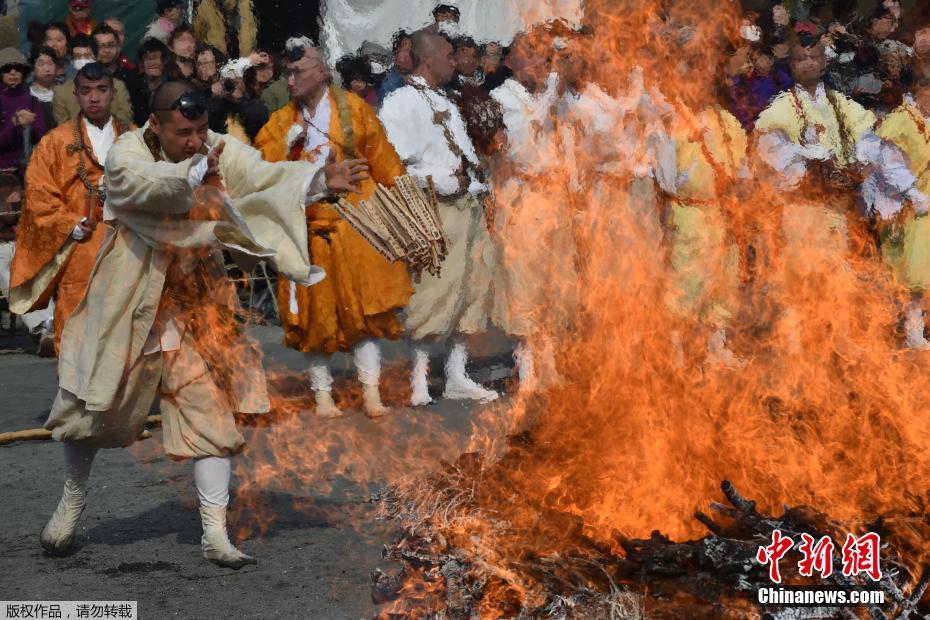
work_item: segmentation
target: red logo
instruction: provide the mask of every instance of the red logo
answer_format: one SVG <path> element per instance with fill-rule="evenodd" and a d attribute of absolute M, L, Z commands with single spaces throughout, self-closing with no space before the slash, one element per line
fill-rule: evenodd
<path fill-rule="evenodd" d="M 880 581 L 882 576 L 880 561 L 880 536 L 875 533 L 868 533 L 858 537 L 849 533 L 841 552 L 842 574 L 850 578 L 865 574 L 873 581 Z M 800 576 L 812 577 L 816 571 L 824 580 L 833 574 L 835 543 L 829 536 L 824 536 L 817 540 L 807 533 L 801 533 L 801 543 L 797 546 L 803 558 L 798 562 Z M 795 546 L 795 541 L 777 529 L 772 531 L 772 540 L 770 544 L 758 548 L 756 559 L 760 564 L 769 566 L 769 578 L 774 583 L 782 583 L 779 562 Z"/>
<path fill-rule="evenodd" d="M 762 565 L 769 564 L 769 576 L 771 581 L 775 583 L 781 583 L 781 577 L 778 563 L 794 545 L 794 541 L 789 537 L 782 536 L 781 531 L 777 529 L 772 532 L 772 544 L 758 548 L 756 559 Z"/>
<path fill-rule="evenodd" d="M 842 572 L 844 576 L 857 576 L 864 573 L 873 581 L 880 581 L 882 576 L 880 564 L 880 536 L 875 533 L 868 533 L 858 538 L 849 533 L 842 549 L 842 557 L 843 565 Z"/>
<path fill-rule="evenodd" d="M 800 575 L 810 578 L 816 570 L 824 580 L 833 574 L 833 553 L 836 545 L 828 536 L 824 536 L 817 541 L 806 532 L 801 535 L 803 541 L 799 548 L 803 558 L 798 564 Z"/>

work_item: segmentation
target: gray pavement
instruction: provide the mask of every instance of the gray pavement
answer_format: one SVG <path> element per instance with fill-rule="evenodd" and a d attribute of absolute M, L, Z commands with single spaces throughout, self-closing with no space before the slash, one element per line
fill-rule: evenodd
<path fill-rule="evenodd" d="M 73 554 L 63 558 L 46 557 L 38 543 L 38 533 L 58 502 L 62 481 L 61 446 L 49 441 L 22 442 L 0 447 L 0 600 L 138 600 L 141 618 L 365 618 L 378 612 L 370 600 L 370 572 L 381 565 L 381 547 L 396 535 L 392 525 L 376 519 L 377 505 L 370 501 L 371 492 L 403 475 L 420 474 L 444 459 L 455 459 L 465 448 L 476 409 L 462 403 L 441 401 L 421 411 L 397 407 L 390 418 L 372 422 L 356 411 L 337 421 L 322 421 L 306 411 L 308 399 L 300 372 L 303 357 L 279 346 L 280 330 L 268 327 L 254 330 L 265 349 L 274 392 L 292 413 L 278 424 L 246 428 L 247 454 L 238 459 L 232 500 L 238 511 L 232 516 L 241 549 L 259 558 L 259 564 L 236 572 L 216 567 L 200 558 L 200 528 L 190 463 L 167 462 L 162 453 L 160 432 L 128 449 L 102 451 L 94 465 L 87 508 L 81 520 Z M 56 390 L 55 362 L 21 353 L 0 355 L 0 432 L 41 427 Z M 509 370 L 508 342 L 493 335 L 475 344 L 477 378 L 501 385 Z M 406 347 L 393 343 L 385 348 L 387 404 L 400 404 L 404 393 Z M 350 377 L 348 360 L 341 358 L 334 364 L 345 385 Z M 435 398 L 442 390 L 438 376 L 431 387 Z"/>

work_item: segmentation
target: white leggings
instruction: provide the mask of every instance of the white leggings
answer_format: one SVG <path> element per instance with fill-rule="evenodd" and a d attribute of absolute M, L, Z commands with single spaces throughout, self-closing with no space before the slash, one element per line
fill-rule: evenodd
<path fill-rule="evenodd" d="M 219 457 L 212 456 L 194 460 L 194 476 L 199 498 L 201 505 L 219 507 L 226 506 L 229 501 L 229 489 L 231 478 L 231 460 L 227 457 Z"/>
<path fill-rule="evenodd" d="M 213 506 L 226 506 L 229 501 L 229 489 L 231 478 L 231 460 L 227 457 L 210 457 L 196 459 L 194 463 L 194 477 L 201 505 Z M 67 478 L 79 484 L 82 488 L 86 486 L 97 450 L 96 448 L 90 448 L 71 442 L 64 442 L 65 469 Z"/>
<path fill-rule="evenodd" d="M 380 380 L 381 358 L 380 348 L 375 341 L 370 339 L 363 341 L 356 345 L 353 352 L 353 359 L 357 372 L 359 381 L 363 384 L 377 386 Z M 330 355 L 306 354 L 309 367 L 309 373 L 312 391 L 331 391 L 333 380 L 329 367 Z"/>

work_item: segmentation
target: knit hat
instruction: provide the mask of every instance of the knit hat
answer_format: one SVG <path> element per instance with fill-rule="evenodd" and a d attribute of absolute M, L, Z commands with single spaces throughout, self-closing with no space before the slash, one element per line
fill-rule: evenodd
<path fill-rule="evenodd" d="M 0 49 L 0 70 L 8 66 L 16 66 L 22 68 L 27 73 L 31 72 L 31 67 L 23 53 L 13 47 L 8 47 Z"/>

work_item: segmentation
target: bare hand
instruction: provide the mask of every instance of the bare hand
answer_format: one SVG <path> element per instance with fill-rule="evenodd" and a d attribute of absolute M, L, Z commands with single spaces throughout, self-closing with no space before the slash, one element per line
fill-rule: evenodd
<path fill-rule="evenodd" d="M 208 167 L 204 177 L 204 182 L 212 177 L 216 180 L 222 180 L 222 175 L 220 169 L 220 157 L 224 150 L 226 142 L 221 140 L 209 153 L 207 156 Z"/>
<path fill-rule="evenodd" d="M 34 122 L 36 118 L 36 114 L 28 110 L 23 109 L 16 112 L 14 116 L 14 124 L 19 126 L 30 125 Z"/>
<path fill-rule="evenodd" d="M 324 170 L 327 188 L 333 195 L 343 192 L 360 193 L 360 183 L 370 178 L 368 174 L 369 167 L 366 159 L 354 159 L 338 162 L 334 160 L 335 155 L 331 152 Z"/>
<path fill-rule="evenodd" d="M 216 81 L 210 86 L 211 94 L 215 97 L 221 97 L 225 96 L 225 89 L 223 85 L 222 81 Z"/>
<path fill-rule="evenodd" d="M 254 66 L 265 64 L 270 64 L 271 60 L 270 56 L 265 52 L 254 52 L 249 55 L 250 64 Z"/>

